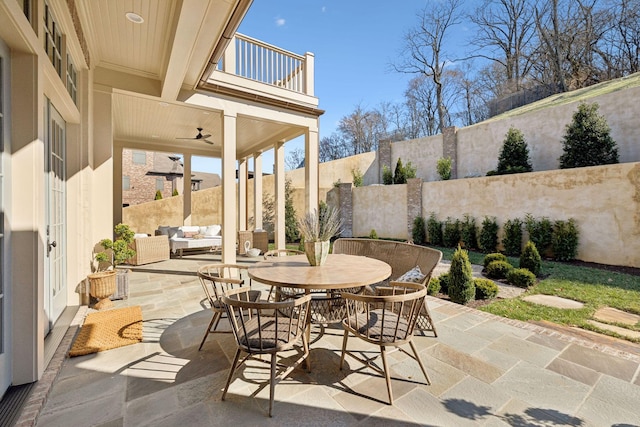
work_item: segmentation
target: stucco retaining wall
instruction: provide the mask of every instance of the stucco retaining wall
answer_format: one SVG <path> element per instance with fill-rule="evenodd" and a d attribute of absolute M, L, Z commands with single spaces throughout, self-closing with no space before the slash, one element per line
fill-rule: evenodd
<path fill-rule="evenodd" d="M 616 165 L 538 172 L 523 174 L 463 179 L 422 183 L 422 214 L 426 219 L 433 211 L 441 222 L 448 217 L 462 219 L 465 213 L 474 216 L 479 227 L 485 216 L 495 216 L 500 227 L 507 219 L 522 218 L 528 213 L 536 217 L 547 217 L 553 221 L 575 219 L 579 232 L 578 259 L 605 264 L 640 267 L 640 163 L 625 163 Z M 368 235 L 370 228 L 375 228 L 380 237 L 407 239 L 405 210 L 400 206 L 402 199 L 398 196 L 407 185 L 375 186 L 354 190 L 353 205 L 354 225 L 354 236 Z"/>

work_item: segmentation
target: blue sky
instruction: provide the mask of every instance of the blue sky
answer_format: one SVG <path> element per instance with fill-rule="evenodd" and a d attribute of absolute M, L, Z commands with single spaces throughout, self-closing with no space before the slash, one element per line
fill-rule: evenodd
<path fill-rule="evenodd" d="M 255 0 L 237 31 L 299 55 L 311 51 L 315 56 L 315 94 L 319 99 L 319 108 L 326 111 L 320 118 L 320 139 L 330 136 L 336 129 L 340 119 L 349 114 L 359 105 L 366 109 L 377 108 L 382 101 L 402 102 L 408 81 L 414 76 L 392 72 L 389 65 L 401 51 L 405 33 L 418 23 L 417 14 L 428 4 L 437 0 L 403 0 L 392 2 L 385 0 Z M 264 171 L 270 171 L 273 160 L 272 152 L 264 154 Z M 285 153 L 304 145 L 300 139 L 285 144 Z M 202 170 L 201 164 L 212 164 L 194 159 L 194 170 Z M 461 26 L 456 35 L 461 36 L 465 28 Z"/>

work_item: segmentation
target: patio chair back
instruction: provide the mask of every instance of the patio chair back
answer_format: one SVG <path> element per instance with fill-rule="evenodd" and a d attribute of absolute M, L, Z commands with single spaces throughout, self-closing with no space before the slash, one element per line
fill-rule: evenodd
<path fill-rule="evenodd" d="M 309 352 L 307 340 L 304 333 L 309 309 L 310 294 L 296 299 L 277 302 L 265 301 L 249 301 L 248 290 L 241 288 L 230 290 L 222 297 L 221 301 L 226 310 L 238 346 L 222 397 L 224 400 L 234 373 L 239 365 L 239 357 L 242 352 L 249 354 L 240 364 L 244 362 L 253 355 L 271 354 L 269 417 L 272 415 L 272 410 L 275 386 L 279 379 L 276 379 L 277 353 L 293 349 L 301 340 L 302 344 L 298 359 L 288 365 L 286 370 L 281 374 L 280 379 L 286 377 L 295 367 L 307 357 Z"/>

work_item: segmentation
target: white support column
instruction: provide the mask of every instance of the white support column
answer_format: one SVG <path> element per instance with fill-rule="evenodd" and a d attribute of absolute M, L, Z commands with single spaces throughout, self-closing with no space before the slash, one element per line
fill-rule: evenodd
<path fill-rule="evenodd" d="M 276 249 L 283 249 L 286 247 L 285 222 L 285 165 L 284 159 L 285 155 L 283 142 L 279 142 L 274 146 L 275 178 L 275 200 L 276 204 L 275 221 L 275 245 Z"/>
<path fill-rule="evenodd" d="M 222 191 L 223 195 L 222 218 L 222 263 L 236 263 L 236 241 L 237 237 L 236 216 L 236 129 L 237 117 L 235 113 L 225 112 L 223 119 L 222 172 Z"/>
<path fill-rule="evenodd" d="M 255 229 L 263 229 L 263 193 L 262 170 L 262 153 L 256 153 L 254 156 L 254 178 L 253 182 L 254 184 L 254 219 Z"/>
<path fill-rule="evenodd" d="M 312 212 L 318 208 L 319 198 L 319 141 L 318 130 L 316 126 L 316 129 L 308 128 L 305 134 L 305 208 L 307 212 Z"/>
<path fill-rule="evenodd" d="M 182 191 L 183 197 L 183 225 L 191 225 L 192 206 L 191 199 L 191 189 L 192 183 L 191 178 L 192 170 L 192 164 L 191 162 L 192 158 L 191 154 L 183 154 L 183 187 Z"/>
<path fill-rule="evenodd" d="M 247 230 L 247 219 L 248 205 L 247 201 L 248 171 L 248 163 L 246 158 L 241 158 L 238 163 L 238 230 Z"/>

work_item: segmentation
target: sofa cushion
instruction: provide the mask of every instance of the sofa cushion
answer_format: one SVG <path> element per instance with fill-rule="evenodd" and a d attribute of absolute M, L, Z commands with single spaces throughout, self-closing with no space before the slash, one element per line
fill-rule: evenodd
<path fill-rule="evenodd" d="M 179 238 L 183 237 L 183 234 L 179 227 L 169 227 L 169 234 L 168 232 L 169 239 L 172 239 Z"/>
<path fill-rule="evenodd" d="M 140 238 L 144 238 L 149 237 L 148 234 L 144 233 L 135 233 L 134 235 L 134 239 Z"/>
<path fill-rule="evenodd" d="M 185 226 L 187 225 L 179 227 L 182 232 L 185 233 L 197 233 L 200 231 L 200 227 L 198 226 Z"/>
<path fill-rule="evenodd" d="M 169 229 L 172 227 L 168 226 L 159 226 L 158 229 L 158 235 L 165 235 L 169 236 Z"/>
<path fill-rule="evenodd" d="M 216 224 L 217 225 L 211 225 L 206 227 L 206 229 L 204 233 L 205 237 L 210 237 L 219 236 L 221 231 L 221 226 Z"/>

